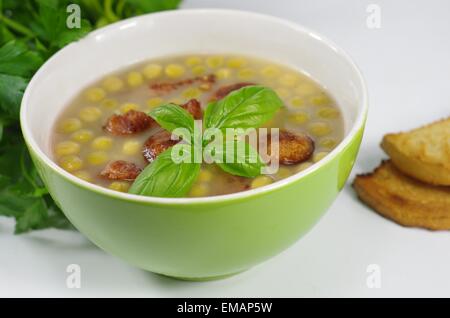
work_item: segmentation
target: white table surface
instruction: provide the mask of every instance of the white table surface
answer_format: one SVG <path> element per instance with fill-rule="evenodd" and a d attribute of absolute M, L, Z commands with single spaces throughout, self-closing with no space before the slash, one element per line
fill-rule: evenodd
<path fill-rule="evenodd" d="M 13 237 L 13 221 L 0 217 L 0 296 L 54 296 L 69 297 L 118 296 L 149 297 L 285 297 L 345 296 L 367 297 L 398 296 L 450 296 L 450 233 L 403 228 L 379 216 L 359 202 L 348 184 L 325 216 L 313 230 L 284 253 L 244 273 L 224 280 L 208 282 L 182 282 L 139 270 L 97 248 L 78 232 L 50 230 Z M 185 0 L 183 8 L 216 7 L 241 9 L 271 14 L 300 23 L 329 37 L 350 53 L 362 70 L 368 83 L 370 98 L 370 109 L 366 132 L 358 159 L 350 180 L 354 174 L 371 170 L 384 156 L 378 145 L 383 134 L 411 128 L 450 115 L 450 2 L 445 0 L 387 0 L 383 1 L 351 0 Z M 81 265 L 81 289 L 66 288 L 66 266 L 72 263 Z M 373 2 L 381 7 L 381 29 L 369 29 L 366 25 L 366 7 Z M 381 288 L 368 288 L 366 280 L 369 275 L 366 271 L 369 264 L 377 264 L 380 269 Z"/>

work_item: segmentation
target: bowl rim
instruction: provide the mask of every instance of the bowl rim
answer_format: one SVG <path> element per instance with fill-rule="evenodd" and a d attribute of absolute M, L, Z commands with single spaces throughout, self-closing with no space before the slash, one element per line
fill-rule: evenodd
<path fill-rule="evenodd" d="M 175 198 L 153 197 L 125 193 L 102 187 L 79 178 L 71 174 L 60 167 L 48 156 L 43 152 L 34 139 L 26 120 L 26 112 L 30 97 L 30 92 L 46 71 L 50 64 L 64 51 L 70 48 L 74 43 L 68 45 L 57 52 L 46 61 L 33 76 L 25 90 L 21 104 L 20 115 L 20 123 L 25 142 L 30 150 L 54 172 L 76 186 L 117 199 L 155 205 L 185 205 L 230 202 L 254 198 L 285 187 L 306 176 L 314 173 L 337 157 L 352 141 L 356 135 L 364 126 L 368 111 L 368 93 L 366 83 L 360 70 L 349 54 L 339 47 L 332 41 L 318 33 L 294 22 L 281 18 L 265 14 L 242 10 L 228 9 L 204 8 L 200 9 L 187 9 L 171 10 L 137 16 L 116 22 L 91 32 L 75 43 L 79 43 L 90 38 L 95 37 L 103 33 L 121 29 L 125 26 L 158 16 L 171 15 L 212 14 L 240 15 L 246 17 L 250 16 L 273 23 L 281 24 L 298 32 L 305 33 L 333 49 L 333 51 L 347 61 L 357 76 L 362 88 L 362 98 L 356 119 L 351 128 L 342 141 L 323 159 L 304 170 L 286 178 L 265 186 L 258 188 L 230 194 L 194 198 L 190 197 Z"/>

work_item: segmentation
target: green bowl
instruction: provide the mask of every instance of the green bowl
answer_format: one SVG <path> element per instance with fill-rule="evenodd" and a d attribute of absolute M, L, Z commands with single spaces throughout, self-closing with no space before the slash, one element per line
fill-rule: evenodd
<path fill-rule="evenodd" d="M 343 51 L 321 36 L 295 24 L 269 16 L 240 11 L 203 9 L 173 11 L 143 16 L 119 22 L 94 32 L 83 39 L 64 48 L 47 61 L 32 79 L 24 95 L 21 111 L 21 125 L 26 142 L 36 166 L 52 196 L 75 227 L 102 249 L 139 267 L 156 273 L 184 279 L 209 279 L 227 276 L 246 270 L 281 252 L 295 242 L 316 224 L 334 200 L 345 183 L 355 160 L 363 133 L 367 110 L 367 93 L 363 78 L 355 65 Z M 60 111 L 78 91 L 100 77 L 128 65 L 154 57 L 189 52 L 215 52 L 253 55 L 290 65 L 307 73 L 324 85 L 341 106 L 345 124 L 345 138 L 329 155 L 309 168 L 288 178 L 261 188 L 234 194 L 202 198 L 163 198 L 143 197 L 117 192 L 88 183 L 69 174 L 52 161 L 50 133 Z"/>

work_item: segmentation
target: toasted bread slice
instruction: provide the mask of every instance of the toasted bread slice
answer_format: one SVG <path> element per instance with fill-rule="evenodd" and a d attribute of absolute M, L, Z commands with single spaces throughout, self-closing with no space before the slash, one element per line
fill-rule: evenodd
<path fill-rule="evenodd" d="M 360 199 L 382 215 L 404 226 L 413 227 L 420 227 L 432 230 L 450 230 L 450 187 L 429 185 L 416 180 L 403 174 L 395 168 L 391 161 L 382 161 L 380 166 L 376 168 L 374 172 L 356 177 L 353 185 Z"/>
<path fill-rule="evenodd" d="M 395 166 L 404 173 L 410 176 L 427 183 L 438 185 L 450 185 L 450 117 L 448 118 L 405 133 L 389 134 L 384 136 L 381 146 L 390 157 Z"/>

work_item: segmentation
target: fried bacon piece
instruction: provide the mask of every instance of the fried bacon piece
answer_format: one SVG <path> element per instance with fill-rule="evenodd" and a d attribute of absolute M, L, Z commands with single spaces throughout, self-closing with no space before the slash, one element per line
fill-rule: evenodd
<path fill-rule="evenodd" d="M 278 159 L 280 164 L 287 165 L 297 164 L 307 160 L 311 157 L 314 151 L 315 146 L 313 140 L 309 136 L 305 135 L 295 134 L 291 132 L 284 130 L 279 130 L 279 148 Z M 271 141 L 272 140 L 268 139 L 267 151 L 270 152 L 271 150 Z"/>
<path fill-rule="evenodd" d="M 174 82 L 168 82 L 154 83 L 149 86 L 151 90 L 156 91 L 160 93 L 168 93 L 179 88 L 183 86 L 191 85 L 195 83 L 200 83 L 201 85 L 206 84 L 204 87 L 206 86 L 210 87 L 210 85 L 216 83 L 216 76 L 213 74 L 208 74 L 210 75 L 199 76 L 178 81 Z"/>
<path fill-rule="evenodd" d="M 224 86 L 220 87 L 213 95 L 211 98 L 212 101 L 216 101 L 220 100 L 226 96 L 233 91 L 237 90 L 243 87 L 248 86 L 255 85 L 255 83 L 247 82 L 239 82 L 241 83 L 237 83 Z"/>
<path fill-rule="evenodd" d="M 150 163 L 154 161 L 158 155 L 179 142 L 179 140 L 172 140 L 170 132 L 164 130 L 155 134 L 148 138 L 144 144 L 142 152 L 145 159 Z"/>
<path fill-rule="evenodd" d="M 142 170 L 137 166 L 133 163 L 121 160 L 118 160 L 108 163 L 107 166 L 100 172 L 100 176 L 112 180 L 126 180 L 131 181 L 135 179 L 139 175 Z"/>
<path fill-rule="evenodd" d="M 124 114 L 120 115 L 115 114 L 110 117 L 107 122 L 103 129 L 113 135 L 128 135 L 138 133 L 143 131 L 158 124 L 155 121 L 145 113 L 140 111 L 130 110 Z"/>
<path fill-rule="evenodd" d="M 152 118 L 145 113 L 140 111 L 131 110 L 121 115 L 114 114 L 108 119 L 106 124 L 104 125 L 103 129 L 113 135 L 129 135 L 141 132 L 147 129 L 158 126 L 158 123 Z M 195 99 L 192 99 L 184 104 L 179 105 L 193 115 L 194 119 L 202 119 L 202 112 L 201 105 L 199 101 Z"/>
<path fill-rule="evenodd" d="M 202 117 L 202 112 L 201 105 L 199 101 L 195 99 L 192 99 L 190 100 L 184 104 L 180 105 L 180 106 L 186 110 L 190 113 L 191 113 L 195 120 L 196 119 L 201 119 Z"/>

